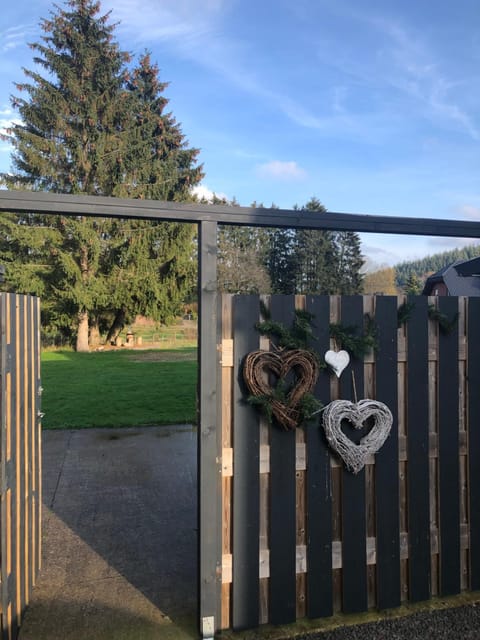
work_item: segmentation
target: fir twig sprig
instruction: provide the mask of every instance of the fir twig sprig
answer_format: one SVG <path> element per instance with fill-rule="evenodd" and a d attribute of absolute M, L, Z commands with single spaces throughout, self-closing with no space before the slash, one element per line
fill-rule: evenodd
<path fill-rule="evenodd" d="M 410 318 L 414 308 L 415 308 L 415 303 L 406 301 L 398 308 L 397 313 L 397 325 L 399 328 L 407 323 Z"/>
<path fill-rule="evenodd" d="M 371 351 L 376 351 L 378 347 L 377 334 L 377 327 L 373 319 L 369 314 L 365 314 L 364 319 L 364 325 L 362 334 L 358 335 L 358 326 L 344 326 L 338 323 L 330 323 L 330 335 L 337 345 L 348 352 L 353 358 L 362 359 L 365 355 Z"/>
<path fill-rule="evenodd" d="M 433 303 L 428 306 L 428 315 L 429 319 L 438 323 L 440 331 L 444 334 L 447 335 L 451 333 L 457 324 L 459 314 L 457 311 L 452 318 L 450 318 L 439 310 Z M 404 302 L 398 309 L 397 315 L 398 323 L 398 327 L 408 322 L 415 307 L 415 302 Z"/>
<path fill-rule="evenodd" d="M 441 312 L 432 304 L 428 306 L 428 315 L 430 319 L 438 322 L 439 328 L 442 333 L 446 335 L 451 333 L 455 327 L 458 319 L 459 314 L 457 311 L 451 319 L 445 314 Z"/>
<path fill-rule="evenodd" d="M 315 316 L 307 311 L 299 309 L 295 309 L 293 323 L 290 329 L 281 323 L 272 321 L 269 309 L 261 301 L 261 314 L 265 320 L 256 323 L 255 327 L 261 335 L 265 335 L 276 339 L 278 348 L 289 349 L 306 349 L 313 352 L 309 346 L 309 341 L 315 339 L 312 330 L 312 323 Z"/>

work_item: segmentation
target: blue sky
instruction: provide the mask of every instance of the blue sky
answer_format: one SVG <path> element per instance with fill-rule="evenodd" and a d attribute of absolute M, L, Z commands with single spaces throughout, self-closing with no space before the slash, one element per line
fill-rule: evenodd
<path fill-rule="evenodd" d="M 205 171 L 204 188 L 237 200 L 244 206 L 256 201 L 288 208 L 317 196 L 330 211 L 480 221 L 480 12 L 477 0 L 327 0 L 104 0 L 102 10 L 112 10 L 112 20 L 121 22 L 115 32 L 121 48 L 137 56 L 147 48 L 161 68 L 161 79 L 171 83 L 165 95 L 190 144 L 200 148 Z M 18 0 L 3 7 L 0 17 L 0 127 L 15 117 L 8 104 L 14 81 L 23 81 L 22 66 L 32 68 L 32 53 L 26 43 L 38 40 L 40 19 L 48 16 L 53 4 L 44 0 Z M 362 235 L 364 253 L 376 264 L 393 263 L 466 244 L 463 240 Z M 0 148 L 0 171 L 10 168 L 9 150 L 4 143 Z"/>

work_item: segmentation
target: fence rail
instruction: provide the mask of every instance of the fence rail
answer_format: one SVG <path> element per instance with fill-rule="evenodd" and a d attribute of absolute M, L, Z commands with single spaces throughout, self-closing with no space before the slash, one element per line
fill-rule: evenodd
<path fill-rule="evenodd" d="M 420 601 L 480 588 L 480 359 L 479 351 L 480 299 L 412 297 L 408 320 L 398 328 L 398 309 L 406 300 L 402 297 L 338 297 L 280 296 L 262 297 L 274 321 L 290 325 L 296 308 L 308 309 L 314 316 L 314 347 L 321 356 L 334 346 L 328 325 L 333 322 L 361 328 L 366 312 L 376 321 L 378 349 L 361 360 L 354 359 L 339 379 L 322 370 L 314 393 L 325 405 L 338 398 L 353 400 L 352 371 L 358 397 L 382 400 L 392 410 L 393 424 L 389 439 L 358 474 L 352 474 L 329 449 L 318 420 L 291 433 L 272 426 L 244 401 L 247 393 L 242 382 L 242 364 L 247 352 L 269 348 L 269 341 L 254 329 L 260 317 L 260 298 L 256 296 L 222 296 L 221 426 L 222 430 L 222 584 L 221 627 L 251 628 L 263 623 L 284 624 L 306 616 L 312 618 L 399 606 L 404 601 Z M 449 333 L 442 331 L 437 317 L 457 319 Z"/>

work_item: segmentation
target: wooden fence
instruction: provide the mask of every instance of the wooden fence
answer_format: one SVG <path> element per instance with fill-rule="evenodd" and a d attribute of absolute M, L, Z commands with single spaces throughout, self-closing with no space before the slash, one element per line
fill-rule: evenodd
<path fill-rule="evenodd" d="M 41 559 L 41 445 L 40 422 L 40 322 L 39 299 L 34 297 L 0 293 L 0 349 L 1 361 L 0 398 L 1 432 L 0 436 L 1 458 L 0 466 L 1 474 L 1 524 L 0 528 L 1 544 L 1 622 L 2 640 L 14 640 L 38 573 Z"/>
<path fill-rule="evenodd" d="M 242 380 L 242 364 L 247 352 L 269 348 L 269 341 L 253 328 L 260 318 L 260 298 L 255 296 L 223 296 L 221 303 L 221 372 L 220 377 L 222 445 L 222 555 L 221 628 L 253 628 L 263 623 L 284 624 L 303 617 L 318 618 L 341 612 L 349 613 L 396 607 L 405 601 L 421 601 L 480 588 L 480 323 L 480 299 L 412 297 L 408 320 L 398 328 L 398 309 L 406 299 L 394 297 L 322 297 L 280 296 L 262 297 L 274 320 L 290 326 L 296 308 L 305 308 L 314 315 L 314 347 L 322 357 L 331 346 L 329 323 L 361 328 L 367 312 L 377 325 L 378 350 L 361 360 L 353 360 L 340 379 L 322 370 L 314 394 L 324 405 L 337 398 L 353 400 L 352 370 L 355 377 L 358 398 L 374 398 L 386 404 L 393 412 L 392 432 L 381 449 L 357 475 L 350 473 L 328 447 L 319 419 L 295 431 L 284 431 L 267 423 L 245 400 L 247 393 Z M 453 319 L 459 315 L 450 332 L 441 331 L 439 317 Z"/>

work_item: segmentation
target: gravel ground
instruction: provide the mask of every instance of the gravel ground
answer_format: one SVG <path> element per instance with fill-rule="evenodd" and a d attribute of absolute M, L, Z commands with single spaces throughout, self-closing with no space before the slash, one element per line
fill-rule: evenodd
<path fill-rule="evenodd" d="M 296 636 L 295 640 L 434 640 L 480 640 L 480 603 L 447 609 L 416 613 L 405 617 L 358 625 L 341 627 L 332 631 Z"/>

